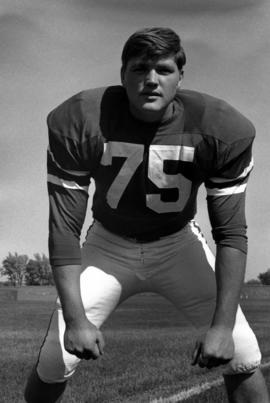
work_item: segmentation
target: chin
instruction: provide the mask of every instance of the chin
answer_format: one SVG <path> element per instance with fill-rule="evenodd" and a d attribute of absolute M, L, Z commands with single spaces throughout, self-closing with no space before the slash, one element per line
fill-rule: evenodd
<path fill-rule="evenodd" d="M 156 112 L 160 112 L 166 108 L 159 106 L 161 105 L 156 105 L 153 103 L 148 103 L 143 105 L 142 104 L 141 110 L 142 108 L 142 111 Z"/>
<path fill-rule="evenodd" d="M 161 115 L 163 114 L 165 109 L 167 109 L 162 106 L 158 104 L 148 102 L 138 105 L 139 104 L 135 105 L 133 103 L 133 107 L 131 109 L 132 113 L 133 111 L 134 116 L 140 119 L 148 121 L 152 121 L 159 120 Z"/>

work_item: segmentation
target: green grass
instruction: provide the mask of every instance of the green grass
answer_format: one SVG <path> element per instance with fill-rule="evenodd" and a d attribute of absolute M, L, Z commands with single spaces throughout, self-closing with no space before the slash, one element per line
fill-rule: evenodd
<path fill-rule="evenodd" d="M 159 296 L 143 294 L 132 298 L 120 307 L 111 317 L 103 329 L 106 343 L 105 354 L 99 361 L 83 361 L 68 386 L 63 403 L 145 403 L 155 398 L 170 396 L 199 383 L 216 379 L 221 373 L 221 369 L 208 371 L 190 366 L 190 356 L 196 336 L 194 331 L 168 302 Z M 50 292 L 49 295 L 40 292 L 41 288 L 37 287 L 36 294 L 25 289 L 19 296 L 18 301 L 2 301 L 0 315 L 1 331 L 0 335 L 1 355 L 1 363 L 0 378 L 2 403 L 23 403 L 22 394 L 26 378 L 37 356 L 39 348 L 44 336 L 53 304 L 54 294 Z M 270 300 L 245 300 L 244 310 L 259 340 L 265 362 L 270 360 L 269 328 L 270 328 L 269 314 Z M 188 403 L 207 402 L 227 402 L 222 387 L 205 393 L 201 396 L 192 398 Z"/>

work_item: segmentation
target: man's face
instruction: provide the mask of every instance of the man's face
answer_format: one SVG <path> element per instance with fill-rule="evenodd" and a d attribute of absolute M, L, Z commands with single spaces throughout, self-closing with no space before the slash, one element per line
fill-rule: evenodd
<path fill-rule="evenodd" d="M 171 103 L 174 98 L 177 89 L 182 78 L 182 76 L 173 57 L 164 58 L 155 60 L 142 59 L 138 57 L 130 59 L 125 69 L 121 71 L 121 77 L 123 86 L 126 90 L 130 105 L 131 113 L 138 119 L 151 122 L 163 120 L 170 109 Z"/>

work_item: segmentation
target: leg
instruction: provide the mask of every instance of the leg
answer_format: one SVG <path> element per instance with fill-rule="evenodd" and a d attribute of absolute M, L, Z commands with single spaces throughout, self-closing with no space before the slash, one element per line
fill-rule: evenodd
<path fill-rule="evenodd" d="M 139 291 L 139 286 L 140 282 L 130 269 L 120 264 L 119 261 L 115 261 L 115 255 L 119 256 L 118 251 L 114 250 L 114 245 L 105 241 L 90 234 L 91 242 L 87 243 L 82 252 L 83 261 L 81 279 L 81 294 L 87 317 L 94 324 L 99 328 L 111 313 L 122 300 Z M 80 360 L 75 356 L 70 354 L 65 350 L 63 341 L 65 328 L 65 325 L 61 308 L 58 300 L 58 309 L 54 311 L 50 325 L 39 355 L 38 362 L 28 380 L 25 392 L 25 398 L 27 403 L 53 403 L 60 402 L 66 386 L 67 380 L 73 375 Z M 129 254 L 128 259 L 123 259 L 124 263 L 132 264 L 132 258 Z"/>
<path fill-rule="evenodd" d="M 194 234 L 189 225 L 174 236 L 168 237 L 170 240 L 170 249 L 167 253 L 167 258 L 163 270 L 157 273 L 152 280 L 156 291 L 173 303 L 177 309 L 183 313 L 189 322 L 196 328 L 201 328 L 208 327 L 211 322 L 215 307 L 216 293 L 216 282 L 214 272 L 211 266 L 214 262 L 214 258 L 208 247 L 204 249 L 199 239 Z"/>
<path fill-rule="evenodd" d="M 157 290 L 174 304 L 177 308 L 183 312 L 190 322 L 200 329 L 210 325 L 215 307 L 216 283 L 213 269 L 214 267 L 214 260 L 213 256 L 197 226 L 190 224 L 190 231 L 186 231 L 186 239 L 180 239 L 178 243 L 178 252 L 175 247 L 168 262 L 167 271 L 160 272 L 155 278 Z M 256 338 L 248 324 L 240 308 L 239 307 L 237 314 L 233 335 L 235 346 L 235 356 L 226 369 L 225 380 L 225 384 L 230 402 L 237 403 L 269 403 L 267 391 L 263 377 L 258 367 L 259 367 L 261 357 Z"/>
<path fill-rule="evenodd" d="M 266 384 L 263 376 L 259 367 L 261 356 L 258 344 L 256 338 L 239 306 L 237 313 L 236 320 L 233 332 L 233 336 L 235 345 L 235 354 L 233 360 L 228 365 L 224 373 L 224 379 L 230 403 L 269 403 L 269 397 Z"/>
<path fill-rule="evenodd" d="M 59 310 L 55 309 L 51 318 L 48 330 L 41 348 L 39 354 L 37 362 L 30 375 L 27 381 L 24 397 L 27 403 L 57 403 L 61 401 L 61 398 L 65 390 L 67 382 L 67 378 L 65 378 L 65 374 L 69 375 L 67 369 L 67 365 L 65 361 L 65 357 L 68 358 L 68 353 L 62 348 L 63 344 L 62 340 L 65 326 L 60 305 Z M 80 361 L 74 356 L 70 356 L 69 364 L 73 363 L 72 368 Z"/>
<path fill-rule="evenodd" d="M 228 398 L 230 403 L 269 403 L 269 398 L 266 384 L 263 376 L 259 368 L 252 373 L 248 374 L 224 375 L 224 380 L 228 394 Z"/>
<path fill-rule="evenodd" d="M 44 403 L 53 402 L 57 403 L 61 402 L 63 394 L 65 390 L 67 382 L 56 383 L 50 384 L 43 382 L 39 377 L 36 370 L 36 367 L 34 367 L 28 379 L 24 395 L 25 401 L 29 403 Z"/>

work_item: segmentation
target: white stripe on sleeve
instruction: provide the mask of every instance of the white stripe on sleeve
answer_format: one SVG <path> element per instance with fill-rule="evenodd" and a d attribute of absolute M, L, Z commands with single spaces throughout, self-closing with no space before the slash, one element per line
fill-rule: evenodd
<path fill-rule="evenodd" d="M 47 179 L 49 183 L 53 183 L 54 184 L 68 189 L 77 190 L 81 190 L 86 192 L 87 194 L 89 186 L 82 186 L 78 184 L 74 181 L 69 181 L 50 174 L 49 173 Z"/>
<path fill-rule="evenodd" d="M 249 165 L 248 165 L 238 177 L 234 178 L 227 179 L 225 178 L 213 177 L 208 180 L 212 182 L 215 183 L 227 183 L 232 182 L 236 180 L 245 178 L 250 173 L 254 166 L 254 162 L 253 158 L 252 158 Z"/>
<path fill-rule="evenodd" d="M 245 192 L 247 184 L 245 183 L 246 184 L 237 185 L 230 187 L 220 189 L 218 188 L 206 188 L 207 194 L 209 196 L 223 196 L 236 194 L 243 193 Z"/>

